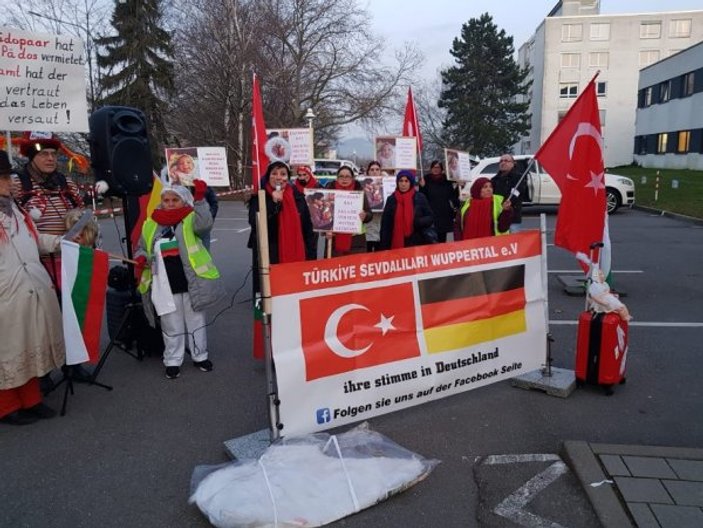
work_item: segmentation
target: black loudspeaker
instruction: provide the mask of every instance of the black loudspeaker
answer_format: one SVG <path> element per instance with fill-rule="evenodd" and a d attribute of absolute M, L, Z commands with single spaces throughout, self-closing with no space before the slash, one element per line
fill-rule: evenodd
<path fill-rule="evenodd" d="M 147 131 L 146 117 L 139 109 L 119 106 L 105 106 L 94 112 L 89 118 L 91 161 L 96 181 L 103 180 L 109 184 L 108 194 L 120 196 L 130 195 L 137 196 L 150 192 L 153 184 L 153 169 L 151 151 Z"/>

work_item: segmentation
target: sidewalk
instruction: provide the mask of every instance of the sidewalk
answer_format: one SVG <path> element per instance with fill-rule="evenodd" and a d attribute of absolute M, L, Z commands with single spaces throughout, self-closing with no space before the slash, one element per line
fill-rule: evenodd
<path fill-rule="evenodd" d="M 699 528 L 703 526 L 703 449 L 628 445 L 597 444 L 578 441 L 565 441 L 564 445 L 565 457 L 584 488 L 604 528 L 622 528 L 632 526 L 643 528 Z"/>

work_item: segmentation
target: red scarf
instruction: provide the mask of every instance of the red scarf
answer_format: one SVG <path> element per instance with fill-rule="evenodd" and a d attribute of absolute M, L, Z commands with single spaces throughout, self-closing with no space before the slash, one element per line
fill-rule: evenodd
<path fill-rule="evenodd" d="M 468 210 L 465 215 L 463 223 L 463 232 L 462 239 L 465 240 L 469 239 L 494 236 L 493 219 L 493 198 L 482 198 L 484 199 L 471 198 Z"/>
<path fill-rule="evenodd" d="M 166 210 L 167 209 L 155 209 L 152 214 L 152 219 L 160 225 L 167 226 L 174 226 L 183 220 L 189 213 L 193 211 L 193 208 L 189 206 L 184 206 L 179 208 Z"/>
<path fill-rule="evenodd" d="M 337 253 L 341 253 L 343 254 L 351 252 L 352 240 L 353 234 L 343 233 L 341 234 L 335 234 L 334 241 L 334 248 Z M 339 182 L 335 181 L 334 188 L 337 190 L 344 190 L 349 191 L 354 190 L 354 185 L 347 186 L 345 187 L 340 185 Z"/>
<path fill-rule="evenodd" d="M 415 190 L 412 186 L 406 193 L 401 193 L 398 189 L 393 194 L 397 202 L 394 219 L 391 243 L 392 249 L 405 247 L 405 239 L 413 234 L 414 226 L 414 200 Z"/>
<path fill-rule="evenodd" d="M 293 186 L 289 185 L 285 185 L 283 189 L 283 198 L 278 216 L 278 263 L 286 263 L 306 260 L 305 244 L 304 243 L 300 218 L 297 208 L 295 199 Z M 265 187 L 266 192 L 271 196 L 274 190 L 269 181 L 267 181 Z"/>
<path fill-rule="evenodd" d="M 307 188 L 317 188 L 317 180 L 313 177 L 315 176 L 310 176 L 308 180 L 305 184 L 302 183 L 300 179 L 296 178 L 295 182 L 294 182 L 297 189 L 302 193 L 304 193 L 304 189 Z"/>

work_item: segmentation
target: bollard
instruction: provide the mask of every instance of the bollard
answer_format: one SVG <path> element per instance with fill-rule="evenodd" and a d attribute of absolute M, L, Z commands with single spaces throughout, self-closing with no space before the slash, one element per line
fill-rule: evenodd
<path fill-rule="evenodd" d="M 654 201 L 656 202 L 658 201 L 659 185 L 659 178 L 660 172 L 658 171 L 657 170 L 655 182 L 655 186 Z"/>

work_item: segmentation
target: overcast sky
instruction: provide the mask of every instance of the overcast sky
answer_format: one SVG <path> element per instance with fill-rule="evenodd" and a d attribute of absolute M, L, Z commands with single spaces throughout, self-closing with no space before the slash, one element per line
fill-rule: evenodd
<path fill-rule="evenodd" d="M 459 35 L 463 23 L 486 12 L 490 14 L 497 26 L 513 36 L 516 51 L 533 33 L 536 28 L 556 4 L 556 0 L 525 0 L 521 2 L 498 0 L 368 0 L 368 10 L 372 14 L 375 31 L 386 36 L 390 48 L 401 46 L 405 41 L 414 42 L 423 53 L 426 61 L 423 71 L 425 76 L 432 76 L 439 68 L 451 65 L 453 59 L 449 53 L 453 39 Z M 601 13 L 645 13 L 663 11 L 703 10 L 703 0 L 601 0 Z"/>

